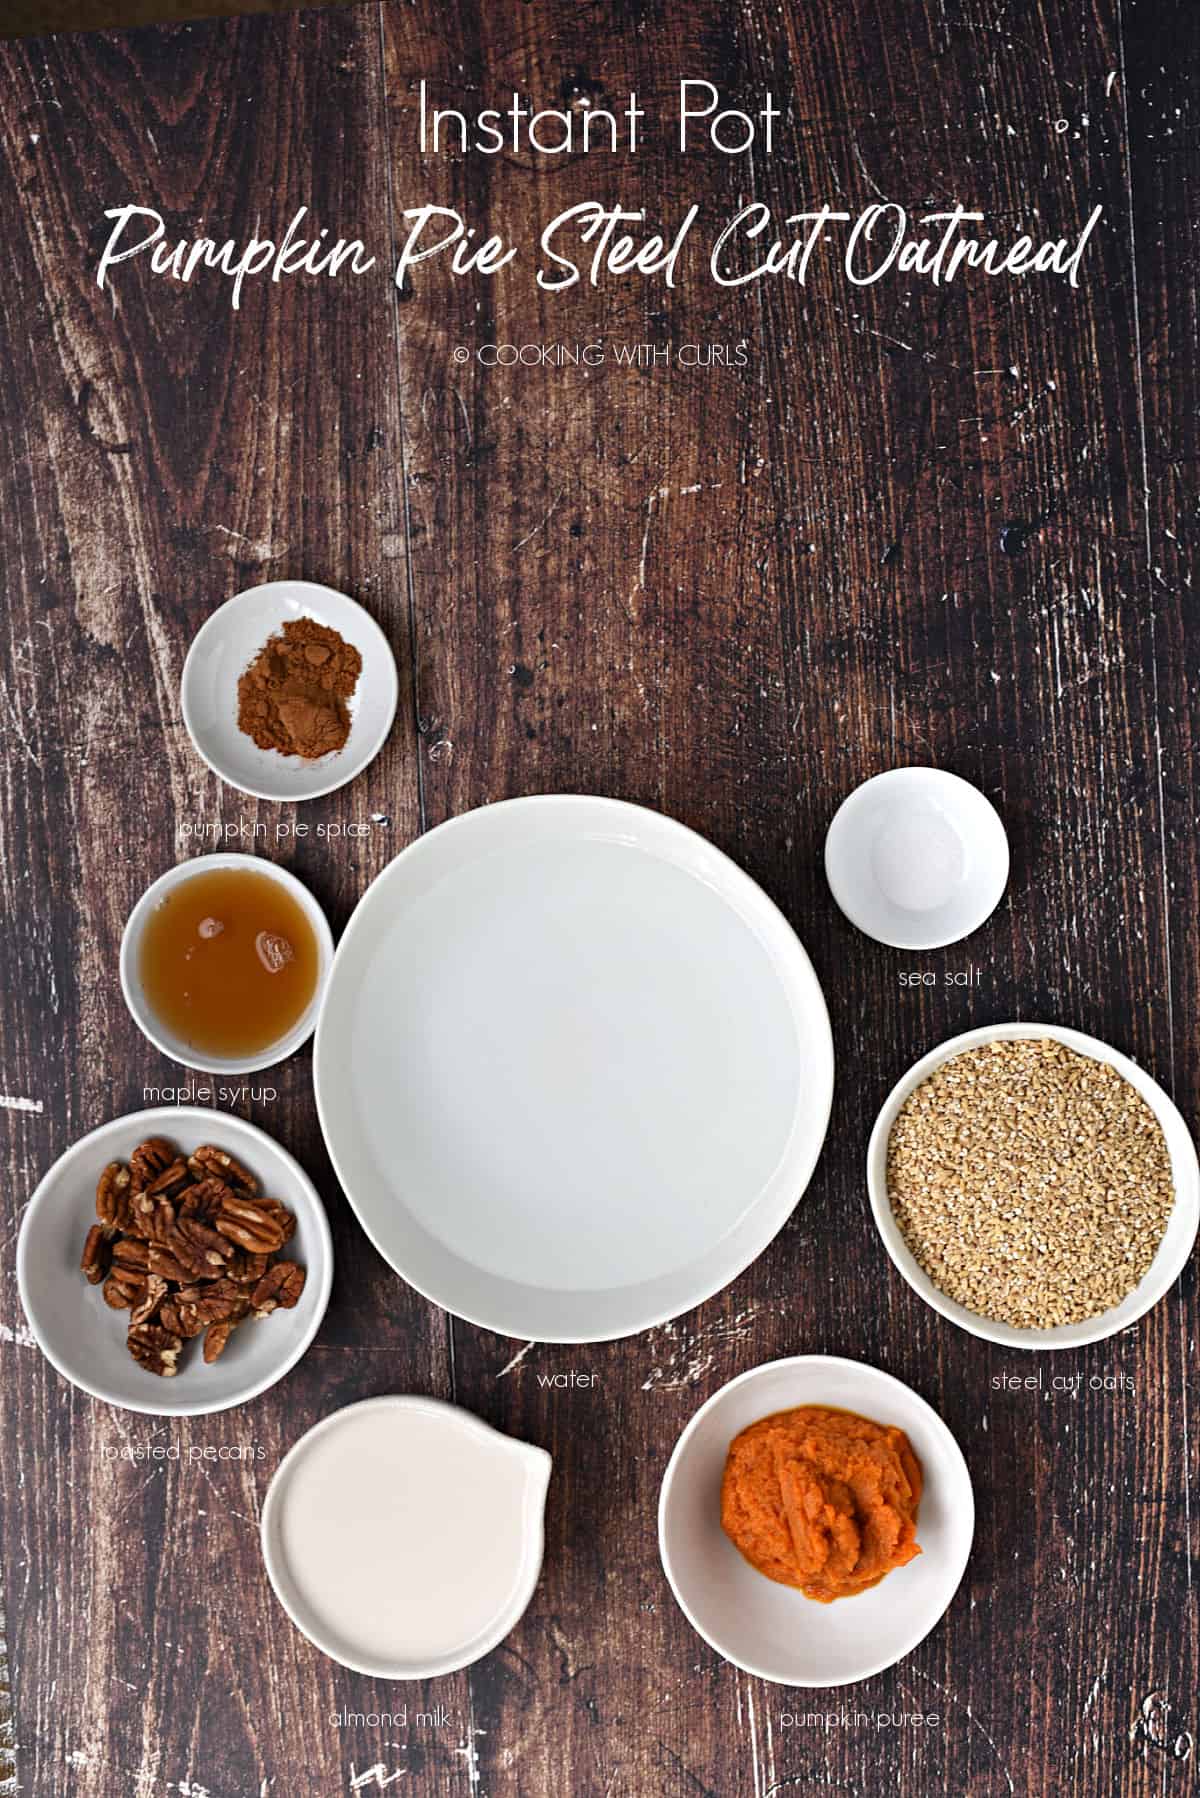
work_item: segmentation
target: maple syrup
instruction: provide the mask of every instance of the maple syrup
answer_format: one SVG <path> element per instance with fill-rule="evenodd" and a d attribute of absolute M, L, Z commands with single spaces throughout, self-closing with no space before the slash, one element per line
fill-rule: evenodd
<path fill-rule="evenodd" d="M 225 867 L 196 873 L 172 886 L 149 914 L 141 937 L 139 971 L 146 1002 L 165 1029 L 203 1056 L 238 1058 L 258 1054 L 287 1035 L 308 1009 L 318 984 L 320 947 L 301 904 L 281 882 L 254 869 Z"/>

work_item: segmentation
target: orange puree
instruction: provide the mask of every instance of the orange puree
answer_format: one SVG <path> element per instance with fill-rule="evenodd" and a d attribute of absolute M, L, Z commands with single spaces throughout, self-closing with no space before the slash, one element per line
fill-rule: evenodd
<path fill-rule="evenodd" d="M 771 1414 L 741 1432 L 729 1446 L 722 1488 L 721 1515 L 723 1530 L 747 1560 L 768 1578 L 797 1587 L 811 1598 L 825 1603 L 861 1592 L 921 1553 L 914 1535 L 923 1482 L 920 1465 L 903 1431 L 846 1411 L 820 1406 L 806 1406 Z"/>

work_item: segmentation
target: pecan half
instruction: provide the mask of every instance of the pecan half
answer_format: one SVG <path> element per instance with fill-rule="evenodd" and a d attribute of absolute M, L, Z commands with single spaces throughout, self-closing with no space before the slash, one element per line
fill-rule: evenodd
<path fill-rule="evenodd" d="M 281 1247 L 289 1234 L 279 1213 L 284 1213 L 284 1208 L 275 1201 L 260 1201 L 256 1199 L 234 1196 L 226 1200 L 216 1221 L 216 1229 L 229 1240 L 251 1253 L 272 1254 Z"/>
<path fill-rule="evenodd" d="M 209 1285 L 180 1289 L 171 1302 L 173 1319 L 177 1321 L 179 1334 L 191 1338 L 213 1324 L 226 1322 L 237 1323 L 249 1314 L 250 1305 L 244 1292 L 224 1281 L 217 1281 Z"/>
<path fill-rule="evenodd" d="M 152 1225 L 152 1216 L 150 1212 L 144 1213 L 139 1210 L 140 1195 L 131 1195 L 129 1202 L 128 1213 L 125 1223 L 120 1227 L 128 1237 L 148 1241 Z"/>
<path fill-rule="evenodd" d="M 179 1215 L 212 1225 L 226 1197 L 232 1196 L 231 1190 L 224 1181 L 214 1177 L 202 1179 L 185 1190 L 181 1197 Z"/>
<path fill-rule="evenodd" d="M 150 1320 L 159 1310 L 168 1291 L 167 1282 L 160 1277 L 151 1275 L 147 1280 L 141 1295 L 131 1307 L 131 1325 L 140 1325 Z"/>
<path fill-rule="evenodd" d="M 296 1219 L 294 1214 L 279 1200 L 263 1198 L 259 1202 L 265 1207 L 269 1208 L 273 1216 L 277 1218 L 283 1233 L 283 1245 L 290 1241 L 295 1232 L 296 1226 Z"/>
<path fill-rule="evenodd" d="M 127 1270 L 143 1278 L 148 1271 L 149 1253 L 149 1245 L 143 1241 L 130 1238 L 117 1240 L 112 1249 L 112 1261 L 115 1268 Z"/>
<path fill-rule="evenodd" d="M 239 1322 L 249 1314 L 250 1304 L 247 1294 L 242 1290 L 231 1288 L 229 1282 L 218 1282 L 215 1289 L 209 1288 L 204 1299 L 198 1301 L 198 1308 L 205 1314 L 209 1322 L 223 1321 L 230 1317 Z"/>
<path fill-rule="evenodd" d="M 181 1338 L 153 1322 L 130 1326 L 127 1341 L 129 1352 L 146 1370 L 162 1377 L 171 1377 L 176 1374 L 178 1357 L 182 1347 Z"/>
<path fill-rule="evenodd" d="M 211 1324 L 205 1333 L 202 1352 L 204 1363 L 213 1364 L 223 1352 L 231 1335 L 238 1325 L 239 1319 L 232 1317 Z"/>
<path fill-rule="evenodd" d="M 231 1251 L 229 1260 L 224 1271 L 226 1278 L 243 1287 L 254 1287 L 265 1273 L 269 1264 L 269 1256 L 265 1254 L 253 1254 L 226 1242 Z"/>
<path fill-rule="evenodd" d="M 102 1223 L 89 1227 L 81 1259 L 81 1270 L 89 1283 L 93 1285 L 101 1284 L 108 1274 L 112 1258 L 112 1237 Z"/>
<path fill-rule="evenodd" d="M 199 1218 L 180 1215 L 166 1239 L 169 1247 L 185 1242 L 191 1251 L 203 1258 L 207 1266 L 217 1271 L 222 1271 L 235 1251 L 227 1239 Z"/>
<path fill-rule="evenodd" d="M 178 1284 L 186 1283 L 194 1278 L 194 1269 L 182 1261 L 169 1249 L 164 1245 L 156 1243 L 150 1243 L 148 1253 L 148 1273 Z"/>
<path fill-rule="evenodd" d="M 162 1241 L 150 1243 L 150 1267 L 172 1281 L 210 1280 L 219 1277 L 224 1271 L 231 1246 L 221 1237 L 197 1224 L 189 1227 L 185 1220 L 176 1220 L 164 1231 Z M 198 1239 L 194 1231 L 203 1233 Z"/>
<path fill-rule="evenodd" d="M 257 1317 L 265 1317 L 277 1308 L 293 1308 L 301 1298 L 306 1278 L 306 1270 L 294 1262 L 282 1261 L 270 1266 L 252 1293 L 250 1303 Z"/>
<path fill-rule="evenodd" d="M 133 1270 L 114 1265 L 102 1288 L 102 1292 L 106 1303 L 113 1309 L 130 1309 L 143 1294 L 146 1284 L 145 1276 Z"/>
<path fill-rule="evenodd" d="M 172 1144 L 164 1138 L 150 1138 L 136 1147 L 130 1158 L 130 1165 L 133 1190 L 135 1194 L 144 1190 L 176 1159 L 177 1152 Z"/>
<path fill-rule="evenodd" d="M 178 1158 L 159 1174 L 144 1190 L 144 1196 L 149 1198 L 174 1197 L 186 1186 L 190 1184 L 188 1165 L 184 1159 Z"/>
<path fill-rule="evenodd" d="M 122 1162 L 114 1161 L 107 1165 L 100 1175 L 96 1193 L 96 1208 L 99 1219 L 111 1229 L 127 1230 L 130 1226 L 131 1210 L 131 1172 Z"/>
<path fill-rule="evenodd" d="M 228 1153 L 213 1145 L 202 1145 L 188 1159 L 188 1165 L 198 1180 L 211 1176 L 222 1180 L 228 1185 L 250 1195 L 257 1194 L 258 1184 L 255 1178 Z"/>
<path fill-rule="evenodd" d="M 166 1299 L 159 1308 L 158 1320 L 165 1329 L 184 1340 L 190 1339 L 200 1334 L 206 1326 L 196 1313 L 195 1307 L 183 1304 L 176 1297 Z"/>
<path fill-rule="evenodd" d="M 175 1222 L 176 1213 L 175 1206 L 170 1198 L 164 1195 L 155 1195 L 148 1191 L 135 1196 L 131 1202 L 135 1232 L 149 1242 L 165 1242 Z"/>
<path fill-rule="evenodd" d="M 247 1306 L 249 1301 L 244 1287 L 224 1276 L 213 1280 L 180 1287 L 176 1296 L 181 1303 L 210 1307 L 206 1321 L 214 1321 L 239 1306 Z"/>

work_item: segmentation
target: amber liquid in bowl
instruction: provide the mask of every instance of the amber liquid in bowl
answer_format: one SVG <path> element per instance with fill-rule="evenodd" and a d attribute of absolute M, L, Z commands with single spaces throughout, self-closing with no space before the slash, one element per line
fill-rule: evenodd
<path fill-rule="evenodd" d="M 261 1053 L 289 1033 L 310 1006 L 319 978 L 319 945 L 302 906 L 281 882 L 254 870 L 223 867 L 179 881 L 149 914 L 140 940 L 139 975 L 147 1004 L 168 1033 L 202 1054 L 232 1059 Z"/>

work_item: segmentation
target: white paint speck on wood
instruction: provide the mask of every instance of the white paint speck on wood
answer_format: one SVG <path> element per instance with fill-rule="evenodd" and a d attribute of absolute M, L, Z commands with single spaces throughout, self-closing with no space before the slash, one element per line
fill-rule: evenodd
<path fill-rule="evenodd" d="M 6 1634 L 6 1622 L 4 1612 L 0 1607 L 0 1793 L 6 1798 L 18 1792 L 15 1765 L 16 1746 Z"/>

